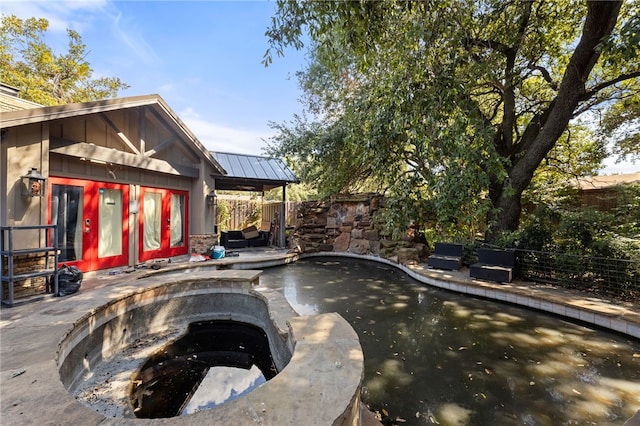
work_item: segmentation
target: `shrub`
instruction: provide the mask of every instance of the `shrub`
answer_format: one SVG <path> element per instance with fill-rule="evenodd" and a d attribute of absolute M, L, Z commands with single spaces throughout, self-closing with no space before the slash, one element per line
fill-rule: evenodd
<path fill-rule="evenodd" d="M 501 234 L 495 242 L 497 246 L 505 248 L 513 248 L 525 250 L 542 251 L 554 250 L 554 242 L 553 237 L 557 229 L 560 219 L 560 215 L 549 207 L 543 205 L 537 209 L 533 215 L 529 216 L 517 231 Z"/>
<path fill-rule="evenodd" d="M 223 200 L 219 200 L 218 203 L 216 213 L 217 218 L 217 222 L 221 227 L 220 231 L 227 230 L 228 224 L 231 217 L 227 201 Z"/>
<path fill-rule="evenodd" d="M 587 256 L 612 257 L 615 251 L 611 246 L 611 226 L 613 219 L 612 214 L 593 210 L 582 210 L 584 211 L 566 212 L 562 215 L 560 223 L 554 239 L 554 244 L 559 252 L 583 255 Z"/>

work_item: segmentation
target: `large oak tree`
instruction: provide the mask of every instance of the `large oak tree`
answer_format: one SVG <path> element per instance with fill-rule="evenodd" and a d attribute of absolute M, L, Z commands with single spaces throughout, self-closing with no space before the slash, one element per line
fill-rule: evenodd
<path fill-rule="evenodd" d="M 363 1 L 312 2 L 279 0 L 268 35 L 271 45 L 264 59 L 268 65 L 274 52 L 281 56 L 287 46 L 302 48 L 308 39 L 310 60 L 308 68 L 299 74 L 314 121 L 297 116 L 292 123 L 274 124 L 281 132 L 272 140 L 272 151 L 298 159 L 301 177 L 318 182 L 333 192 L 365 185 L 378 185 L 391 193 L 405 215 L 423 222 L 435 217 L 439 223 L 476 231 L 471 224 L 481 215 L 487 219 L 488 238 L 517 228 L 522 209 L 522 196 L 541 164 L 546 164 L 559 147 L 587 152 L 570 130 L 580 117 L 593 127 L 601 116 L 621 133 L 620 140 L 637 141 L 637 116 L 620 105 L 637 103 L 640 91 L 640 7 L 633 2 L 599 1 L 550 1 L 460 0 L 411 2 Z M 602 148 L 592 152 L 603 154 Z"/>
<path fill-rule="evenodd" d="M 93 71 L 87 59 L 88 52 L 79 33 L 73 30 L 67 30 L 68 40 L 68 52 L 61 54 L 56 54 L 51 47 L 46 44 L 45 36 L 49 26 L 48 20 L 41 18 L 20 19 L 14 15 L 2 15 L 0 31 L 0 68 L 2 82 L 19 89 L 22 98 L 47 106 L 89 101 L 115 97 L 119 91 L 129 87 L 117 77 L 93 77 Z"/>

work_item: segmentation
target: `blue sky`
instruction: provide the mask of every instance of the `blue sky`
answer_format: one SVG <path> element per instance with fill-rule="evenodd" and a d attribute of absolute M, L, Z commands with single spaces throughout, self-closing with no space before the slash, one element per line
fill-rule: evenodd
<path fill-rule="evenodd" d="M 21 18 L 35 17 L 48 19 L 50 26 L 46 40 L 56 53 L 66 53 L 67 38 L 65 29 L 70 28 L 79 32 L 89 52 L 88 60 L 94 71 L 93 77 L 107 76 L 120 78 L 132 87 L 122 92 L 120 96 L 159 94 L 209 150 L 261 155 L 265 141 L 275 132 L 267 126 L 270 121 L 281 123 L 292 119 L 294 114 L 303 111 L 299 100 L 301 94 L 295 73 L 303 68 L 305 61 L 303 52 L 288 50 L 284 58 L 275 58 L 272 64 L 266 68 L 260 63 L 269 44 L 265 34 L 275 7 L 275 2 L 259 1 L 108 1 L 104 0 L 48 1 L 28 1 L 2 0 L 0 10 L 5 14 L 14 14 Z"/>
<path fill-rule="evenodd" d="M 260 155 L 267 139 L 275 133 L 268 125 L 270 121 L 280 123 L 291 120 L 294 114 L 302 112 L 301 95 L 295 73 L 305 66 L 305 53 L 289 49 L 283 58 L 275 58 L 272 64 L 266 68 L 260 63 L 268 45 L 265 31 L 269 25 L 275 6 L 274 1 L 218 1 L 214 0 L 182 1 L 34 0 L 0 0 L 0 12 L 24 18 L 33 17 L 46 18 L 50 24 L 47 42 L 58 53 L 66 52 L 67 38 L 65 29 L 70 28 L 79 32 L 89 52 L 88 59 L 94 71 L 93 77 L 107 76 L 118 77 L 131 86 L 121 96 L 159 94 L 196 135 L 209 150 Z M 624 163 L 615 165 L 615 159 L 608 159 L 601 174 L 638 172 L 640 164 Z"/>

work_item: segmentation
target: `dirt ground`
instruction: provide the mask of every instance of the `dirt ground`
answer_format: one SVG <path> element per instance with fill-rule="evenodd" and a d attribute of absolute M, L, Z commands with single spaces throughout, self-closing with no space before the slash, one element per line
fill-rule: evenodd
<path fill-rule="evenodd" d="M 72 390 L 74 397 L 82 403 L 107 417 L 135 418 L 129 400 L 129 391 L 134 374 L 152 354 L 180 335 L 180 330 L 172 330 L 162 335 L 147 336 L 143 339 L 139 339 L 116 355 L 99 363 L 96 369 L 90 372 L 82 379 L 77 388 Z"/>

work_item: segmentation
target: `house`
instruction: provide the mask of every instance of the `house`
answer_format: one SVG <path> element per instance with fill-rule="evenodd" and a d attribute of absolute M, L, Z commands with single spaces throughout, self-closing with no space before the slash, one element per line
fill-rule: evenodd
<path fill-rule="evenodd" d="M 86 272 L 119 267 L 132 267 L 148 260 L 184 255 L 210 247 L 217 242 L 215 200 L 216 180 L 223 178 L 224 188 L 234 188 L 234 182 L 225 177 L 226 171 L 159 95 L 137 96 L 45 107 L 10 98 L 16 94 L 4 89 L 0 94 L 0 106 L 9 105 L 1 112 L 0 185 L 0 225 L 5 228 L 52 224 L 58 226 L 59 264 L 74 265 Z M 41 230 L 33 230 L 13 239 L 14 249 L 44 247 L 47 235 Z M 269 182 L 284 187 L 289 181 Z M 246 185 L 246 179 L 239 179 L 239 186 Z M 2 263 L 6 273 L 5 256 Z"/>
<path fill-rule="evenodd" d="M 617 207 L 618 199 L 618 190 L 625 185 L 640 184 L 640 172 L 635 173 L 601 176 L 584 177 L 577 179 L 574 185 L 578 191 L 581 206 L 588 207 L 603 211 L 609 211 Z"/>
<path fill-rule="evenodd" d="M 19 98 L 19 89 L 5 84 L 0 83 L 0 112 L 12 111 L 16 110 L 20 110 L 28 108 L 33 108 L 40 107 L 43 106 L 34 102 Z"/>

